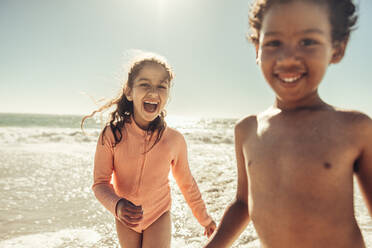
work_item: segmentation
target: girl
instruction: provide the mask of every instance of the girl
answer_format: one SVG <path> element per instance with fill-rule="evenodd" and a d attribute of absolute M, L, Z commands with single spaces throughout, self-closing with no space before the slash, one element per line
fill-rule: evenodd
<path fill-rule="evenodd" d="M 209 237 L 216 227 L 215 223 L 207 213 L 206 208 L 196 183 L 189 169 L 185 139 L 179 132 L 166 126 L 164 119 L 165 113 L 164 108 L 168 100 L 171 83 L 173 76 L 172 70 L 165 60 L 159 56 L 150 54 L 137 59 L 132 63 L 128 73 L 128 78 L 119 97 L 110 102 L 90 115 L 83 118 L 82 123 L 88 118 L 99 112 L 112 106 L 117 106 L 111 114 L 111 118 L 102 132 L 99 138 L 96 150 L 94 165 L 94 182 L 92 188 L 96 197 L 116 218 L 116 226 L 120 245 L 125 248 L 144 247 L 170 247 L 171 235 L 171 220 L 169 211 L 171 207 L 171 196 L 168 175 L 171 168 L 174 177 L 194 215 L 201 225 L 205 227 L 205 234 Z"/>

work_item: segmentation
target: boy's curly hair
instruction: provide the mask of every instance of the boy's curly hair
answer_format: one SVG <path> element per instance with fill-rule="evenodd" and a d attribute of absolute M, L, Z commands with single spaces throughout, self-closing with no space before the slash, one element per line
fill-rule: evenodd
<path fill-rule="evenodd" d="M 328 7 L 330 15 L 329 14 L 332 31 L 332 42 L 335 43 L 341 42 L 348 41 L 349 36 L 351 31 L 353 30 L 358 18 L 356 11 L 356 7 L 352 0 L 254 0 L 249 15 L 249 22 L 251 30 L 251 33 L 248 38 L 255 44 L 258 44 L 259 40 L 259 33 L 261 29 L 264 16 L 267 11 L 272 5 L 276 4 L 280 4 L 289 3 L 295 1 L 301 1 L 312 2 L 320 4 L 324 4 Z"/>

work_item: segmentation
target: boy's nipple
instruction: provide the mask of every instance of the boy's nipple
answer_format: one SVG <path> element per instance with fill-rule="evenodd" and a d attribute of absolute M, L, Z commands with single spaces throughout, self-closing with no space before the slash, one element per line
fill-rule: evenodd
<path fill-rule="evenodd" d="M 325 169 L 331 169 L 332 165 L 330 164 L 332 163 L 326 162 L 323 164 Z"/>

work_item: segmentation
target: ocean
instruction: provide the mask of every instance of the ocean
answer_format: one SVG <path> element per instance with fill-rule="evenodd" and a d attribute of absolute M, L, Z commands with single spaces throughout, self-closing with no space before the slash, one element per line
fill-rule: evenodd
<path fill-rule="evenodd" d="M 114 220 L 110 213 L 96 200 L 91 190 L 92 180 L 93 161 L 96 143 L 103 123 L 100 118 L 90 119 L 85 126 L 85 134 L 81 133 L 80 124 L 81 116 L 29 114 L 0 114 L 0 248 L 21 248 L 25 247 L 50 248 L 74 247 L 94 248 L 108 248 L 119 247 L 117 240 Z M 215 119 L 207 118 L 195 119 L 169 116 L 167 120 L 168 125 L 177 129 L 184 134 L 187 142 L 190 167 L 201 191 L 209 212 L 218 224 L 226 207 L 235 197 L 236 187 L 236 171 L 233 130 L 236 119 Z M 171 175 L 170 182 L 172 190 L 172 247 L 199 248 L 208 240 L 203 234 L 204 229 L 197 223 Z M 357 186 L 355 184 L 355 214 L 368 247 L 372 247 L 372 222 Z M 250 224 L 232 247 L 260 247 L 254 227 Z"/>

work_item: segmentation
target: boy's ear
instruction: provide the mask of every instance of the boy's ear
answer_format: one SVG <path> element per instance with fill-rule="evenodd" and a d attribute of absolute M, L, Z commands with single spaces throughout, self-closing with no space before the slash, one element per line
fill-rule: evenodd
<path fill-rule="evenodd" d="M 335 42 L 333 46 L 333 52 L 332 57 L 330 63 L 335 64 L 339 63 L 342 59 L 343 58 L 345 53 L 346 47 L 348 40 L 346 40 L 339 42 Z"/>
<path fill-rule="evenodd" d="M 257 43 L 255 44 L 256 58 L 256 64 L 259 64 L 258 55 L 259 48 L 259 44 Z"/>

